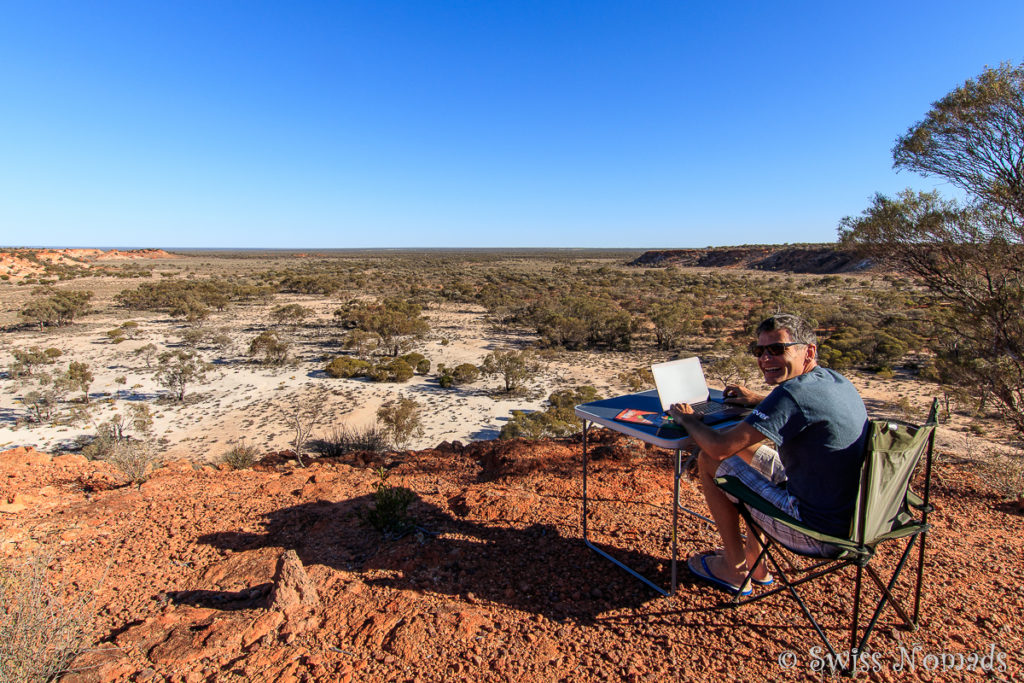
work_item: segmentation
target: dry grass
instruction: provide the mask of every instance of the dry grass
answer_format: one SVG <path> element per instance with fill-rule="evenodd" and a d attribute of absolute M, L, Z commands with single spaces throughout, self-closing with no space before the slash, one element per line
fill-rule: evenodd
<path fill-rule="evenodd" d="M 86 632 L 91 616 L 88 603 L 84 597 L 64 598 L 52 584 L 47 571 L 48 555 L 38 554 L 30 559 L 0 567 L 0 669 L 0 683 L 55 680 L 68 669 L 69 663 L 88 645 Z"/>

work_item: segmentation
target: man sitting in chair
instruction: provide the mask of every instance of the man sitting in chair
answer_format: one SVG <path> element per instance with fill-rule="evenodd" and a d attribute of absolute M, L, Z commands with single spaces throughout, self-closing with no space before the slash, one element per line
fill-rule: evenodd
<path fill-rule="evenodd" d="M 761 550 L 750 529 L 744 544 L 735 502 L 714 484 L 715 476 L 733 475 L 784 512 L 827 534 L 845 536 L 849 532 L 865 447 L 868 420 L 864 404 L 856 389 L 845 377 L 817 365 L 817 341 L 813 329 L 799 316 L 779 313 L 763 321 L 757 328 L 757 342 L 750 347 L 767 384 L 775 387 L 766 397 L 741 386 L 727 386 L 724 393 L 727 401 L 754 408 L 745 421 L 719 432 L 705 425 L 687 404 L 674 404 L 668 411 L 686 429 L 700 450 L 698 455 L 699 475 L 705 497 L 720 534 L 725 549 L 691 555 L 687 565 L 696 576 L 730 592 L 748 594 L 752 588 L 740 585 Z M 781 525 L 754 509 L 751 515 L 775 538 L 794 551 L 829 556 L 833 548 Z M 754 582 L 765 586 L 773 580 L 763 562 L 751 576 Z M 778 451 L 760 443 L 767 438 L 778 445 Z"/>

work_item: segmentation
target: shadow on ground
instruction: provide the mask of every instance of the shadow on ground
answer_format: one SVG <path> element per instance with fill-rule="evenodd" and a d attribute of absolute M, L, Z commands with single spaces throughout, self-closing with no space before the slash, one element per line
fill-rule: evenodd
<path fill-rule="evenodd" d="M 226 531 L 202 537 L 198 541 L 237 553 L 269 546 L 295 550 L 305 566 L 319 564 L 339 570 L 360 573 L 364 583 L 426 594 L 444 594 L 470 602 L 490 602 L 560 620 L 569 619 L 588 622 L 613 609 L 637 608 L 659 595 L 584 546 L 582 539 L 562 536 L 555 526 L 547 524 L 510 525 L 504 522 L 484 523 L 466 520 L 418 499 L 410 508 L 419 526 L 403 537 L 390 540 L 363 522 L 362 513 L 372 507 L 372 498 L 368 495 L 338 502 L 317 501 L 280 509 L 267 516 L 264 533 Z M 668 560 L 619 549 L 618 558 L 659 580 L 668 583 Z M 194 598 L 208 604 L 233 600 L 204 594 Z"/>

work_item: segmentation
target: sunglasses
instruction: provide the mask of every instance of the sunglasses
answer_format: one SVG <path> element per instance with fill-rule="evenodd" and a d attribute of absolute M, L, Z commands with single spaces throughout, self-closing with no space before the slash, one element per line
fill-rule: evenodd
<path fill-rule="evenodd" d="M 800 342 L 786 342 L 784 343 L 774 343 L 766 345 L 759 345 L 755 343 L 751 343 L 749 350 L 752 355 L 756 358 L 760 358 L 765 351 L 774 356 L 780 356 L 784 354 L 787 347 L 804 344 Z"/>

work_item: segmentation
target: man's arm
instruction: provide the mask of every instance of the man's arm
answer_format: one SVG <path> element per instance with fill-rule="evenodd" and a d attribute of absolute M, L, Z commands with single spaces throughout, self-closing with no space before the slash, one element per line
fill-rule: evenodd
<path fill-rule="evenodd" d="M 694 415 L 688 404 L 673 404 L 668 411 L 675 421 L 684 427 L 695 443 L 708 455 L 717 460 L 723 460 L 743 449 L 761 442 L 766 438 L 761 432 L 745 422 L 741 422 L 727 429 L 716 430 L 703 423 L 699 417 Z"/>
<path fill-rule="evenodd" d="M 755 392 L 742 385 L 727 385 L 723 392 L 723 398 L 726 403 L 748 407 L 753 407 L 759 404 L 767 396 Z"/>

